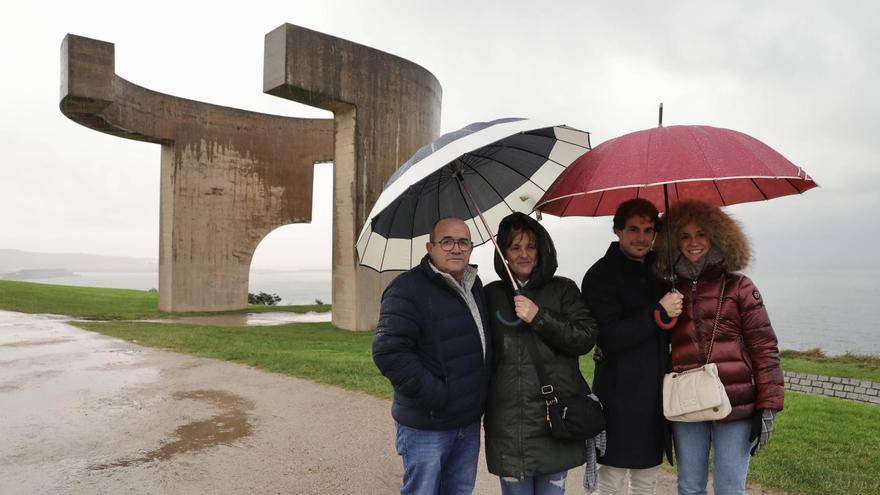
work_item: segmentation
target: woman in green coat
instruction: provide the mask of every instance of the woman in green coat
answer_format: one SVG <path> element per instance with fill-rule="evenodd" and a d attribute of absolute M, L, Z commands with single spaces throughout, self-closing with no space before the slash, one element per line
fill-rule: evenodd
<path fill-rule="evenodd" d="M 596 340 L 597 326 L 573 281 L 554 275 L 557 268 L 556 250 L 547 231 L 536 221 L 521 213 L 514 213 L 503 219 L 499 226 L 497 240 L 511 271 L 521 287 L 519 294 L 515 295 L 501 257 L 495 252 L 495 268 L 502 280 L 488 284 L 485 291 L 492 316 L 493 358 L 489 397 L 484 423 L 488 470 L 501 478 L 502 494 L 540 494 L 563 493 L 568 469 L 581 465 L 587 460 L 586 444 L 583 440 L 563 441 L 551 436 L 546 418 L 546 404 L 540 392 L 541 385 L 525 339 L 534 339 L 539 356 L 558 397 L 566 398 L 589 394 L 589 388 L 579 369 L 578 358 L 592 350 Z"/>

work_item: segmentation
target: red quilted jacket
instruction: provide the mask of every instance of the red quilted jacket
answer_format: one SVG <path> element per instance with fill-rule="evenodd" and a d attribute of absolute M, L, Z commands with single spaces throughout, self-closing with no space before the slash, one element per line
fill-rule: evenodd
<path fill-rule="evenodd" d="M 720 376 L 733 408 L 729 416 L 721 421 L 734 421 L 752 417 L 756 409 L 783 409 L 784 383 L 775 333 L 772 327 L 760 294 L 751 280 L 742 274 L 722 271 L 720 267 L 708 267 L 696 282 L 681 278 L 677 287 L 684 297 L 683 311 L 671 333 L 671 358 L 674 371 L 679 372 L 698 367 L 705 363 L 705 354 L 708 350 L 720 294 L 722 276 L 726 280 L 723 300 L 710 361 L 717 364 Z"/>

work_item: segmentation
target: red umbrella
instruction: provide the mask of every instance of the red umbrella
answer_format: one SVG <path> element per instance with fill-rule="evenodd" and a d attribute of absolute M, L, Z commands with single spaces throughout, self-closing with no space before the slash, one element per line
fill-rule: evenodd
<path fill-rule="evenodd" d="M 629 199 L 640 197 L 650 200 L 662 211 L 667 200 L 673 202 L 682 199 L 700 199 L 717 206 L 764 200 L 792 194 L 798 194 L 817 186 L 811 177 L 776 151 L 760 141 L 737 131 L 706 126 L 671 126 L 654 128 L 631 133 L 602 143 L 573 163 L 557 179 L 538 202 L 535 209 L 558 216 L 596 216 L 613 215 L 618 205 Z"/>
<path fill-rule="evenodd" d="M 536 204 L 536 210 L 558 216 L 598 216 L 613 215 L 619 204 L 627 200 L 639 197 L 647 199 L 662 211 L 668 210 L 668 203 L 683 199 L 698 199 L 717 206 L 764 200 L 803 192 L 818 185 L 802 169 L 762 142 L 745 134 L 733 130 L 704 126 L 663 126 L 628 134 L 602 143 L 571 164 L 556 180 Z M 668 243 L 671 268 L 672 243 Z"/>

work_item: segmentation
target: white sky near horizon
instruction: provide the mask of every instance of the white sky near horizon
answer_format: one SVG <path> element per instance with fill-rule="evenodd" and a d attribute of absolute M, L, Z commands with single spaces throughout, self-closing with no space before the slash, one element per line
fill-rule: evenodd
<path fill-rule="evenodd" d="M 262 93 L 263 38 L 282 23 L 296 24 L 407 58 L 433 72 L 443 87 L 442 132 L 448 132 L 473 122 L 511 116 L 530 117 L 592 131 L 594 146 L 616 136 L 656 125 L 658 102 L 664 102 L 664 125 L 701 124 L 736 129 L 760 139 L 809 172 L 822 187 L 798 196 L 730 207 L 752 239 L 757 268 L 805 266 L 861 270 L 867 263 L 868 248 L 880 241 L 877 183 L 880 178 L 880 147 L 875 136 L 880 128 L 879 6 L 871 1 L 835 2 L 814 1 L 628 2 L 566 1 L 547 2 L 303 1 L 253 2 L 17 2 L 6 7 L 0 26 L 3 74 L 0 78 L 0 247 L 42 252 L 73 252 L 158 258 L 160 146 L 109 136 L 78 125 L 59 112 L 60 43 L 69 32 L 115 43 L 117 74 L 140 86 L 185 98 L 280 115 L 318 118 L 330 114 Z M 260 243 L 253 260 L 256 268 L 320 269 L 330 267 L 330 164 L 316 165 L 313 222 L 279 228 Z M 561 272 L 577 280 L 613 239 L 609 219 L 552 219 L 544 218 L 559 250 Z M 480 247 L 474 256 L 486 278 L 493 278 L 489 247 Z"/>

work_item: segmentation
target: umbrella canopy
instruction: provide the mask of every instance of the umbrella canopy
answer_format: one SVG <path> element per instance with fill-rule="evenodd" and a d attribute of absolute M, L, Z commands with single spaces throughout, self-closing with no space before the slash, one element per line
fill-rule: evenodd
<path fill-rule="evenodd" d="M 674 202 L 680 199 L 699 199 L 717 206 L 765 200 L 806 191 L 818 185 L 802 169 L 759 140 L 734 130 L 697 125 L 661 127 L 635 132 L 604 142 L 578 160 L 563 173 L 540 200 L 536 208 L 542 212 L 560 216 L 596 216 L 613 215 L 618 205 L 624 201 L 638 197 L 648 199 L 663 212 L 665 200 Z"/>
<path fill-rule="evenodd" d="M 454 216 L 463 220 L 469 226 L 475 246 L 493 238 L 489 226 L 497 226 L 501 219 L 512 212 L 531 213 L 537 201 L 565 168 L 590 149 L 588 133 L 561 125 L 555 126 L 527 119 L 509 118 L 472 124 L 462 129 L 444 135 L 419 150 L 392 175 L 372 210 L 359 236 L 356 246 L 359 263 L 378 271 L 405 270 L 418 264 L 423 255 L 434 223 L 441 218 Z M 478 220 L 482 211 L 485 223 Z"/>

